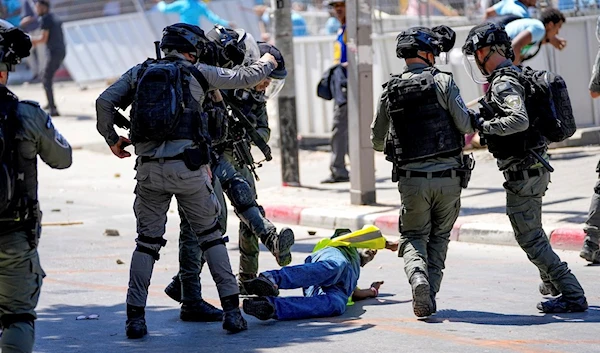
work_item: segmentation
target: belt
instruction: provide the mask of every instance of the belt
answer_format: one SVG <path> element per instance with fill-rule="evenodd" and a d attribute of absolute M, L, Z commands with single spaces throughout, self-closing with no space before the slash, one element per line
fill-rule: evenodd
<path fill-rule="evenodd" d="M 538 168 L 534 169 L 528 169 L 516 171 L 504 171 L 504 175 L 507 181 L 517 181 L 524 180 L 528 179 L 532 177 L 537 177 L 542 175 L 546 172 L 545 168 Z"/>
<path fill-rule="evenodd" d="M 184 154 L 182 153 L 175 156 L 169 157 L 167 157 L 155 158 L 147 156 L 143 156 L 141 157 L 141 161 L 142 163 L 155 162 L 164 163 L 164 161 L 177 160 L 184 160 Z"/>
<path fill-rule="evenodd" d="M 431 179 L 432 178 L 449 178 L 463 175 L 465 171 L 462 171 L 451 169 L 435 172 L 426 172 L 412 171 L 400 169 L 398 172 L 398 176 L 402 177 L 411 178 L 418 177 Z"/>

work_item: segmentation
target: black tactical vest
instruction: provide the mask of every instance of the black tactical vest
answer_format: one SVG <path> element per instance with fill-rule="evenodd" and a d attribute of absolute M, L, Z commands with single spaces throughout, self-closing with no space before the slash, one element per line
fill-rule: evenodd
<path fill-rule="evenodd" d="M 161 60 L 150 59 L 143 63 L 137 74 L 135 99 L 132 108 L 132 125 L 131 138 L 134 143 L 152 141 L 158 142 L 182 139 L 198 142 L 205 142 L 208 135 L 207 119 L 203 117 L 200 102 L 196 101 L 192 95 L 190 85 L 193 74 L 201 76 L 200 72 L 192 72 L 195 68 L 185 64 L 182 60 L 168 57 Z M 197 78 L 205 92 L 206 88 L 203 84 L 204 77 Z M 174 64 L 179 69 L 179 73 L 170 69 Z M 150 72 L 158 72 L 151 76 Z"/>
<path fill-rule="evenodd" d="M 534 126 L 533 122 L 530 121 L 529 128 L 525 131 L 505 136 L 491 135 L 485 135 L 487 142 L 489 152 L 497 159 L 520 158 L 526 157 L 529 149 L 533 149 L 545 146 L 545 140 L 541 133 Z M 503 68 L 493 72 L 491 80 L 488 82 L 492 82 L 499 76 L 511 76 L 519 81 L 519 73 L 511 68 Z M 506 116 L 503 110 L 498 108 L 491 98 L 492 90 L 492 86 L 486 93 L 486 100 L 494 110 L 495 113 L 502 117 Z M 525 86 L 525 104 L 527 108 L 527 99 L 531 93 Z M 490 119 L 494 117 L 484 117 Z"/>
<path fill-rule="evenodd" d="M 394 75 L 387 85 L 387 108 L 397 139 L 394 139 L 394 161 L 398 166 L 411 162 L 419 161 L 434 157 L 455 156 L 461 152 L 464 145 L 464 137 L 458 130 L 449 114 L 438 102 L 434 77 L 439 71 L 434 68 L 427 68 L 421 74 L 416 74 L 409 78 L 404 78 L 400 75 Z"/>

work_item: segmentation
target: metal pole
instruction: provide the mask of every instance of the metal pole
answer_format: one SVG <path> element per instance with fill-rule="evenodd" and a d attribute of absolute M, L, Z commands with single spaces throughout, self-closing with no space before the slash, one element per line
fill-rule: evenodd
<path fill-rule="evenodd" d="M 288 72 L 285 85 L 278 95 L 279 126 L 280 134 L 281 158 L 282 182 L 284 186 L 300 186 L 297 128 L 295 91 L 294 60 L 291 15 L 291 0 L 272 0 L 272 6 L 275 10 L 274 15 L 274 32 L 275 44 L 284 57 L 287 71 Z"/>
<path fill-rule="evenodd" d="M 372 9 L 369 0 L 346 1 L 347 7 L 347 22 L 348 88 L 349 151 L 351 165 L 350 182 L 351 203 L 357 205 L 372 204 L 376 202 L 375 181 L 374 153 L 370 139 L 370 127 L 373 117 L 373 76 L 372 71 L 373 55 L 371 35 L 372 31 Z"/>

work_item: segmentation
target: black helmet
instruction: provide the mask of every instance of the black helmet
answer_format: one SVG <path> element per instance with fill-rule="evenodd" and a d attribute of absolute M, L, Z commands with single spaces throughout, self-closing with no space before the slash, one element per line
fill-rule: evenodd
<path fill-rule="evenodd" d="M 327 6 L 332 6 L 337 3 L 344 3 L 345 5 L 345 0 L 330 0 L 326 1 L 326 3 Z"/>
<path fill-rule="evenodd" d="M 161 49 L 165 50 L 171 49 L 183 53 L 195 53 L 196 57 L 202 62 L 213 64 L 212 59 L 213 53 L 209 45 L 209 42 L 201 28 L 197 26 L 182 23 L 178 23 L 173 25 L 168 26 L 163 29 L 163 36 L 161 40 L 160 47 Z"/>
<path fill-rule="evenodd" d="M 398 58 L 413 58 L 417 57 L 417 52 L 422 51 L 429 52 L 438 57 L 441 52 L 447 52 L 453 47 L 456 36 L 455 32 L 447 26 L 438 26 L 431 29 L 424 27 L 413 27 L 400 33 L 397 37 L 397 43 L 396 54 Z"/>
<path fill-rule="evenodd" d="M 265 42 L 259 41 L 258 44 L 260 51 L 260 55 L 262 56 L 267 53 L 269 53 L 274 56 L 276 61 L 278 65 L 276 69 L 268 76 L 275 79 L 285 79 L 287 75 L 287 71 L 285 67 L 285 63 L 284 58 L 280 51 L 273 45 L 269 44 Z"/>
<path fill-rule="evenodd" d="M 246 46 L 244 42 L 246 36 L 246 32 L 242 30 L 236 30 L 217 25 L 212 29 L 206 33 L 206 37 L 212 42 L 216 44 L 218 50 L 217 59 L 217 66 L 221 67 L 230 68 L 243 64 L 245 56 Z"/>
<path fill-rule="evenodd" d="M 25 32 L 9 23 L 0 23 L 0 63 L 6 66 L 6 71 L 12 71 L 15 65 L 19 64 L 22 58 L 29 56 L 32 45 L 30 38 Z"/>
<path fill-rule="evenodd" d="M 462 48 L 463 55 L 474 55 L 477 50 L 485 47 L 498 46 L 503 46 L 505 57 L 512 60 L 514 56 L 511 45 L 511 40 L 505 30 L 503 25 L 495 24 L 495 23 L 488 22 L 472 27 Z"/>

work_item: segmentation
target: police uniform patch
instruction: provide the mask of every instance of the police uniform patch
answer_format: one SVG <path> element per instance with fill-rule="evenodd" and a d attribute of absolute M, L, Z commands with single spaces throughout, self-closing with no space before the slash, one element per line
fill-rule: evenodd
<path fill-rule="evenodd" d="M 468 110 L 461 96 L 459 94 L 455 99 L 455 100 L 457 104 L 463 111 L 468 113 Z"/>
<path fill-rule="evenodd" d="M 49 129 L 53 127 L 53 123 L 52 122 L 51 117 L 52 116 L 48 115 L 47 116 L 46 128 Z"/>
<path fill-rule="evenodd" d="M 63 148 L 65 148 L 65 149 L 69 148 L 69 144 L 63 136 L 57 131 L 55 131 L 55 136 L 54 138 L 56 143 Z"/>
<path fill-rule="evenodd" d="M 511 95 L 506 97 L 505 97 L 504 101 L 506 105 L 512 109 L 516 110 L 521 109 L 522 105 L 522 100 L 520 96 L 516 95 Z"/>
<path fill-rule="evenodd" d="M 217 68 L 217 72 L 220 77 L 228 78 L 233 77 L 234 73 L 232 70 L 228 70 L 223 68 L 218 67 L 220 68 Z"/>

